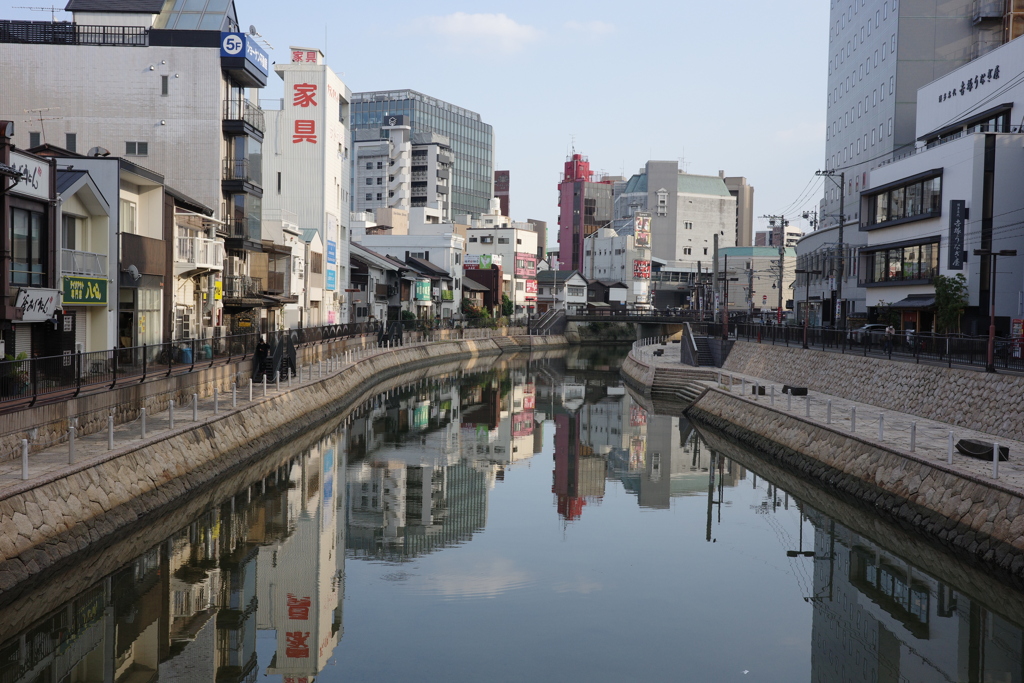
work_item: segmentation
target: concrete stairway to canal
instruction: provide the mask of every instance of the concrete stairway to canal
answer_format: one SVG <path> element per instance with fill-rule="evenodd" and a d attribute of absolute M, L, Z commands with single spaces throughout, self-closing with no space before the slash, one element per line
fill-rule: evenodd
<path fill-rule="evenodd" d="M 676 398 L 687 403 L 693 403 L 708 387 L 703 382 L 716 381 L 718 375 L 717 371 L 709 369 L 688 368 L 681 365 L 675 367 L 663 365 L 658 365 L 655 369 L 654 379 L 651 388 L 651 398 Z"/>

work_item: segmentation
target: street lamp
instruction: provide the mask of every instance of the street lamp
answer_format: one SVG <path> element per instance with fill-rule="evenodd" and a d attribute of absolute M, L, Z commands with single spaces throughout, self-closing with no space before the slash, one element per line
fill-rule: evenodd
<path fill-rule="evenodd" d="M 795 269 L 795 274 L 805 274 L 805 305 L 804 314 L 803 349 L 808 349 L 809 300 L 809 279 L 810 275 L 814 274 L 818 275 L 822 274 L 822 270 Z"/>
<path fill-rule="evenodd" d="M 996 372 L 995 367 L 994 352 L 995 334 L 995 298 L 996 276 L 996 261 L 998 256 L 1017 256 L 1017 250 L 1006 250 L 994 251 L 990 249 L 975 249 L 973 253 L 977 256 L 989 257 L 990 273 L 990 289 L 989 293 L 990 305 L 990 317 L 989 336 L 987 348 L 987 357 L 986 372 L 992 373 Z"/>

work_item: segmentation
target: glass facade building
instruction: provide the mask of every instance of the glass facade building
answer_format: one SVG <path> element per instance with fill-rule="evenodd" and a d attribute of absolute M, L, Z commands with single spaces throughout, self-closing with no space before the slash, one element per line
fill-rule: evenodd
<path fill-rule="evenodd" d="M 447 136 L 455 156 L 452 177 L 452 199 L 451 210 L 453 215 L 468 214 L 478 216 L 488 210 L 489 202 L 493 196 L 494 152 L 493 127 L 483 122 L 479 114 L 411 90 L 353 93 L 350 112 L 352 131 L 373 130 L 385 138 L 386 131 L 380 131 L 385 115 L 404 115 L 410 123 L 412 133 L 431 132 Z"/>

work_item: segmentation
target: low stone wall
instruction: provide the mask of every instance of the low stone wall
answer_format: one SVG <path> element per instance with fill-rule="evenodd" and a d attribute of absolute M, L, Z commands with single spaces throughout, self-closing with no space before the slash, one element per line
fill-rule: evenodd
<path fill-rule="evenodd" d="M 995 481 L 947 469 L 943 463 L 896 451 L 850 434 L 838 431 L 711 388 L 685 414 L 698 425 L 706 424 L 761 454 L 762 458 L 837 491 L 870 503 L 875 509 L 958 552 L 999 567 L 1017 577 L 1024 577 L 1024 556 L 1017 552 L 1024 549 L 1024 499 L 1018 492 Z"/>
<path fill-rule="evenodd" d="M 498 354 L 511 340 L 516 348 L 531 349 L 555 348 L 566 343 L 563 337 L 528 337 L 513 339 L 504 337 L 501 345 L 490 339 L 449 341 L 419 346 L 402 347 L 364 359 L 336 375 L 256 402 L 245 409 L 205 420 L 202 424 L 169 432 L 146 444 L 86 460 L 57 475 L 26 481 L 5 491 L 0 499 L 0 591 L 5 591 L 31 575 L 84 548 L 176 498 L 186 494 L 230 468 L 245 463 L 276 445 L 299 437 L 305 430 L 361 398 L 383 379 L 421 367 L 436 366 L 453 359 Z"/>
<path fill-rule="evenodd" d="M 649 397 L 654 383 L 655 371 L 654 365 L 645 362 L 637 359 L 632 352 L 631 352 L 623 362 L 620 371 L 626 383 L 645 396 Z"/>
<path fill-rule="evenodd" d="M 724 370 L 755 376 L 778 383 L 801 386 L 843 398 L 1016 440 L 1024 440 L 1024 376 L 999 374 L 860 356 L 853 353 L 844 354 L 740 341 L 735 343 L 723 366 Z"/>

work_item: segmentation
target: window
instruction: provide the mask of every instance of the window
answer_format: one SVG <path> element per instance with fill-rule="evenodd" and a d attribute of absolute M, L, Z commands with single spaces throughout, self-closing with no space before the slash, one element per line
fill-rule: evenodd
<path fill-rule="evenodd" d="M 692 251 L 692 249 L 688 247 L 686 248 L 684 248 L 683 251 L 684 255 L 691 255 Z"/>
<path fill-rule="evenodd" d="M 278 171 L 280 172 L 277 172 L 277 193 L 280 194 L 282 189 L 282 172 Z"/>
<path fill-rule="evenodd" d="M 703 249 L 703 253 L 704 255 L 708 255 L 708 248 L 706 247 L 704 248 Z"/>
<path fill-rule="evenodd" d="M 482 236 L 480 242 L 483 244 L 493 244 L 494 238 L 493 236 Z"/>
<path fill-rule="evenodd" d="M 869 252 L 861 252 L 862 261 L 860 264 L 861 284 L 931 280 L 939 273 L 939 262 L 940 244 L 937 237 L 931 241 L 916 245 L 885 249 L 879 249 Z"/>
<path fill-rule="evenodd" d="M 136 203 L 125 199 L 120 199 L 120 231 L 124 233 L 137 234 L 137 207 Z"/>
<path fill-rule="evenodd" d="M 920 216 L 924 218 L 941 215 L 941 177 L 933 177 L 908 183 L 902 187 L 892 188 L 866 198 L 867 206 L 865 225 L 877 225 Z"/>
<path fill-rule="evenodd" d="M 573 286 L 568 286 L 567 289 L 569 296 L 581 297 L 586 295 L 585 287 Z"/>
<path fill-rule="evenodd" d="M 40 146 L 41 142 L 41 132 L 29 132 L 29 147 L 32 148 Z"/>
<path fill-rule="evenodd" d="M 892 135 L 893 125 L 893 119 L 890 117 L 888 120 L 888 135 L 890 136 Z"/>
<path fill-rule="evenodd" d="M 505 238 L 499 237 L 498 240 L 498 244 L 509 244 L 509 238 Z"/>
<path fill-rule="evenodd" d="M 366 168 L 367 170 L 371 170 L 373 166 L 372 164 L 373 163 L 368 161 L 367 163 L 366 161 Z"/>
<path fill-rule="evenodd" d="M 126 156 L 148 156 L 148 142 L 126 142 Z"/>
<path fill-rule="evenodd" d="M 524 283 L 521 279 L 516 282 L 516 291 L 524 291 Z"/>
<path fill-rule="evenodd" d="M 382 193 L 376 193 L 376 201 L 382 201 L 383 197 Z"/>
<path fill-rule="evenodd" d="M 161 75 L 161 95 L 166 97 L 169 93 L 169 76 L 165 75 Z"/>
<path fill-rule="evenodd" d="M 376 164 L 376 168 L 378 169 L 382 169 L 383 167 L 383 163 L 380 161 L 379 160 Z"/>
<path fill-rule="evenodd" d="M 476 243 L 478 242 L 478 238 L 476 237 L 469 237 L 469 242 L 472 243 Z"/>
<path fill-rule="evenodd" d="M 71 152 L 77 152 L 77 133 L 66 133 L 65 138 L 65 149 Z"/>
<path fill-rule="evenodd" d="M 373 178 L 369 177 L 367 177 L 366 180 L 366 185 L 372 185 L 373 183 Z"/>
<path fill-rule="evenodd" d="M 366 193 L 365 196 L 365 200 L 368 201 L 372 201 L 372 197 L 373 197 L 372 193 Z"/>
<path fill-rule="evenodd" d="M 45 243 L 44 214 L 12 207 L 11 220 L 12 227 L 11 240 L 11 284 L 33 286 L 41 286 L 45 284 Z"/>
<path fill-rule="evenodd" d="M 310 252 L 310 272 L 316 274 L 323 274 L 323 253 Z"/>
<path fill-rule="evenodd" d="M 75 250 L 77 241 L 76 241 L 79 218 L 65 214 L 62 217 L 62 248 L 66 249 Z"/>
<path fill-rule="evenodd" d="M 383 177 L 377 177 L 376 180 L 376 184 L 378 185 L 382 185 L 383 183 Z"/>
<path fill-rule="evenodd" d="M 691 222 L 684 222 L 684 229 L 691 230 L 693 229 L 693 223 Z"/>

